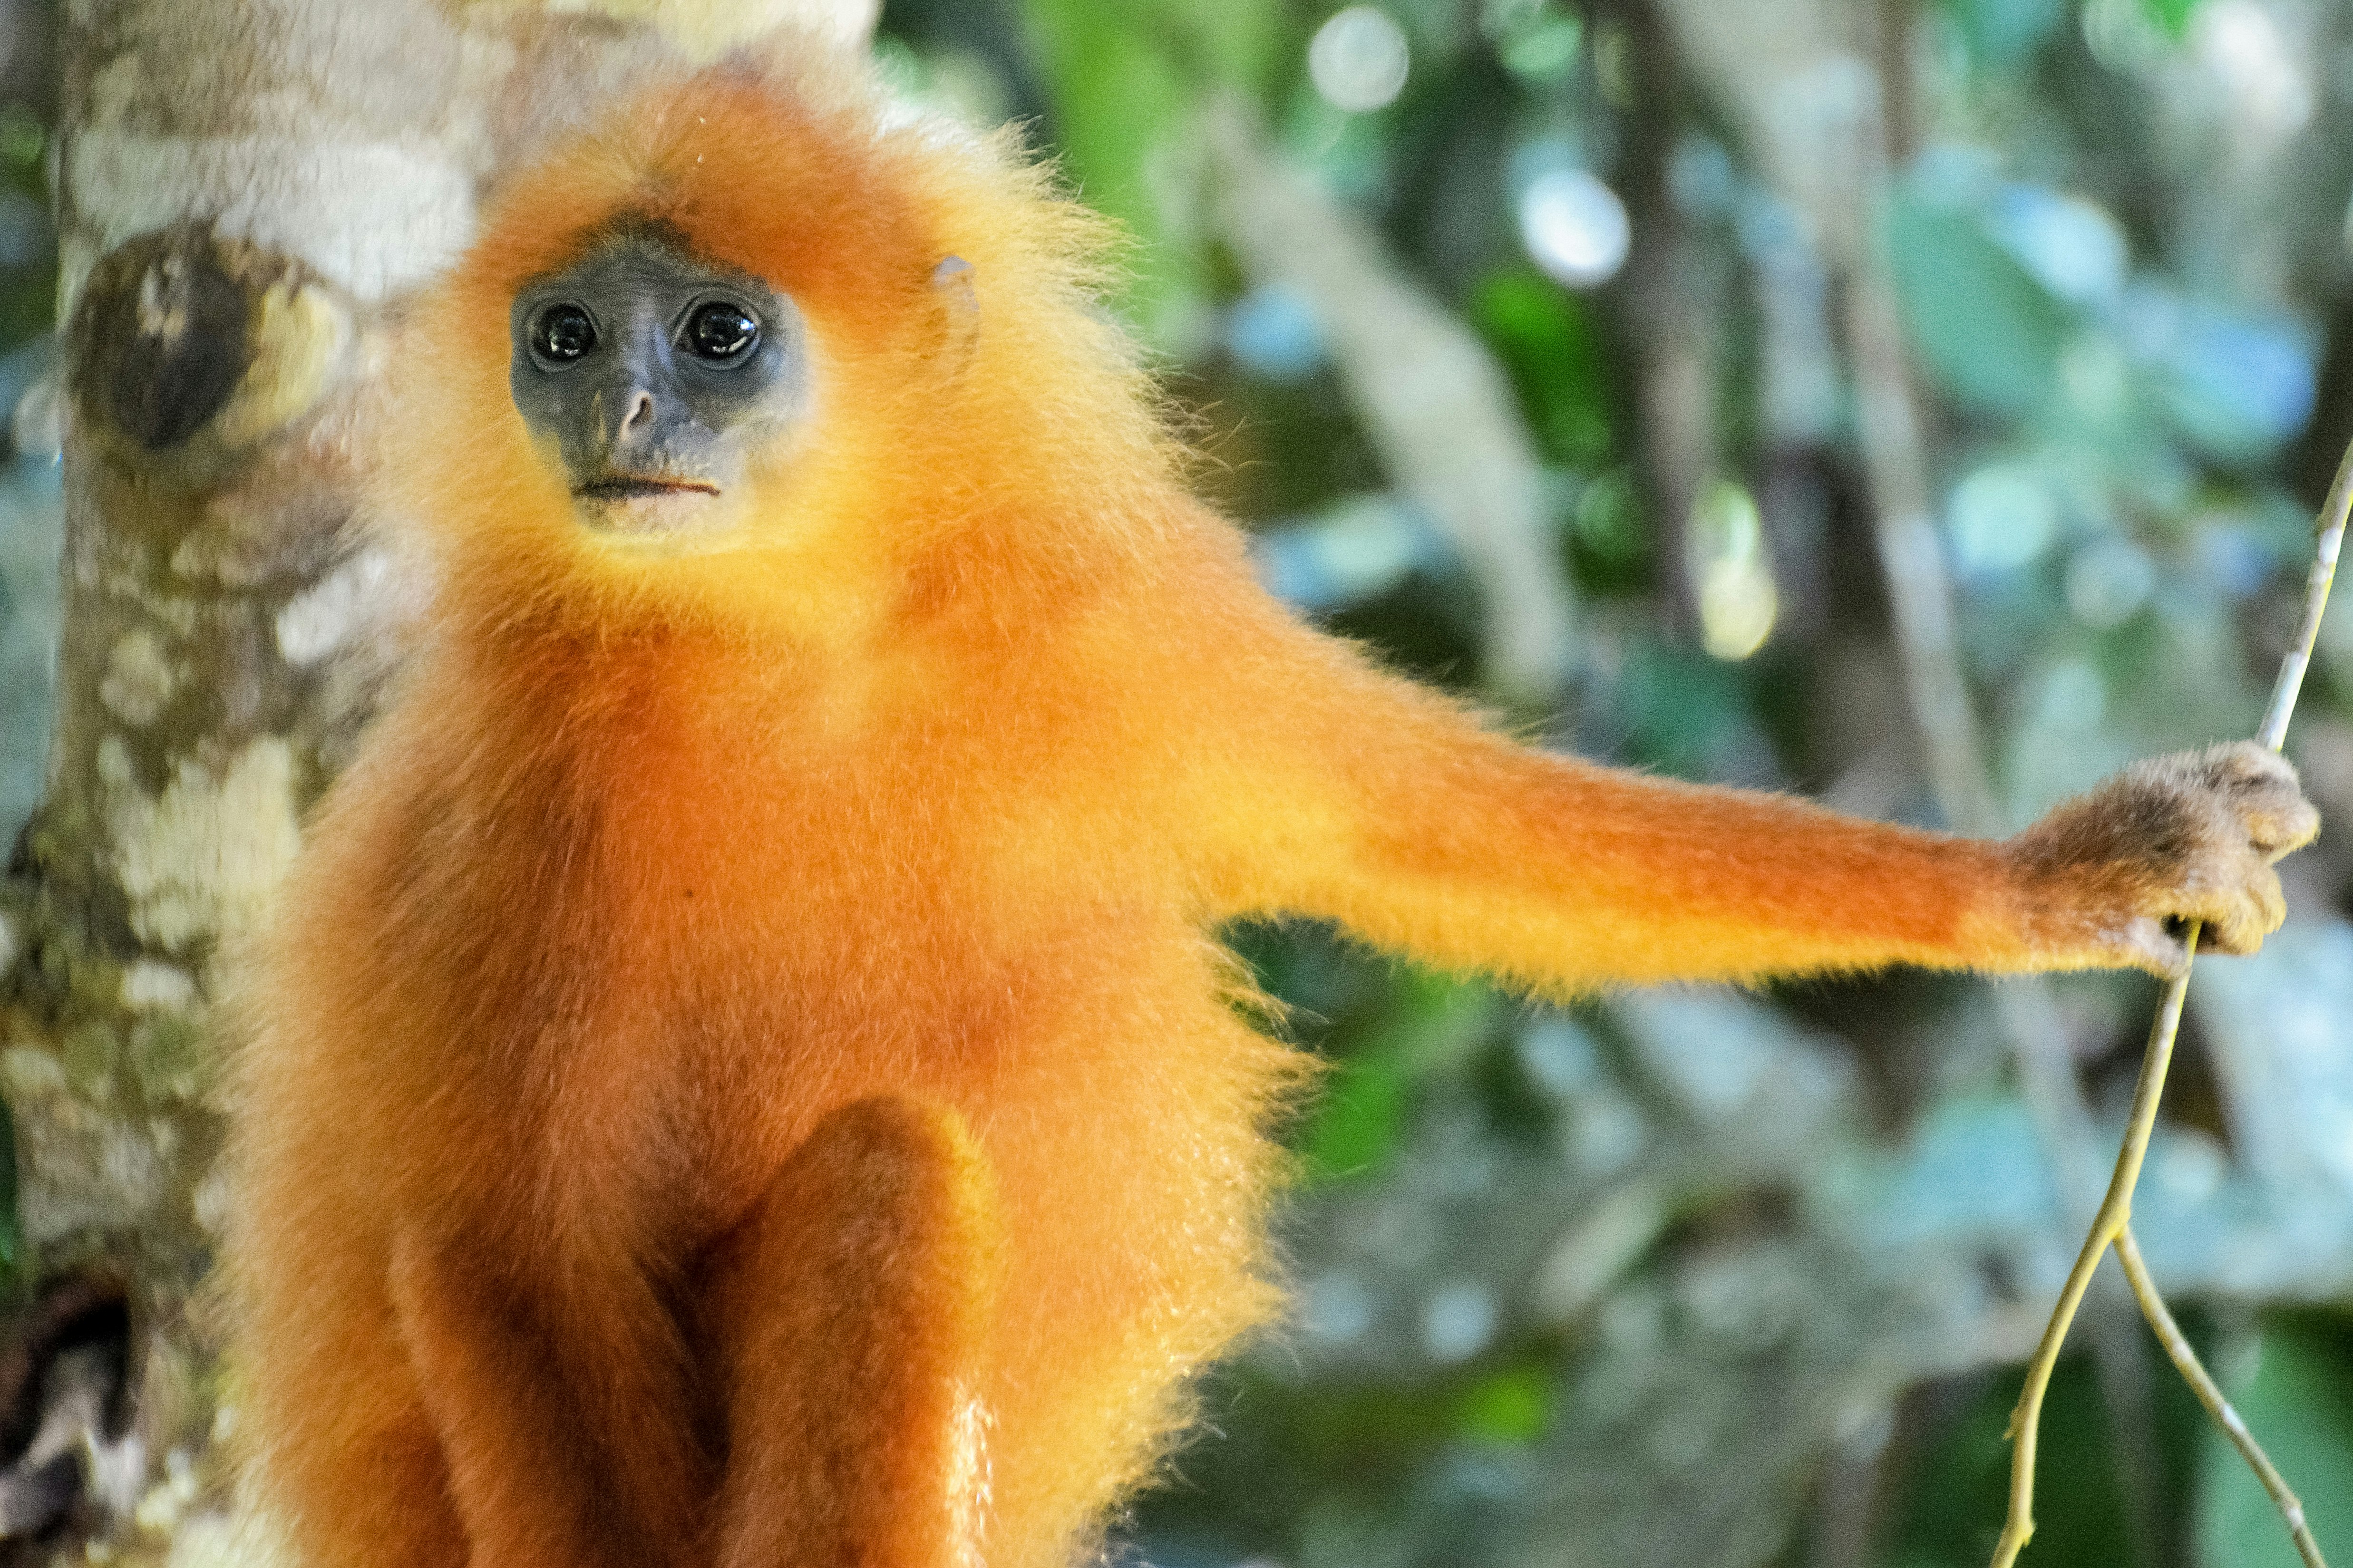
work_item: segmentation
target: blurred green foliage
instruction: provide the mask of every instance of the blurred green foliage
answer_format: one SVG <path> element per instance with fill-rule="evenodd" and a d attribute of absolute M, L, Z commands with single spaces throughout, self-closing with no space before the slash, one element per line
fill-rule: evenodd
<path fill-rule="evenodd" d="M 1903 197 L 1890 208 L 1884 240 L 1915 344 L 1927 366 L 1965 409 L 1997 416 L 2031 418 L 2047 400 L 2059 396 L 2059 362 L 2073 334 L 2068 312 L 1969 214 L 1926 200 Z"/>
<path fill-rule="evenodd" d="M 2274 1463 L 2293 1477 L 2317 1539 L 2335 1543 L 2353 1537 L 2353 1347 L 2339 1322 L 2306 1318 L 2284 1318 L 2242 1352 L 2241 1360 L 2253 1365 L 2242 1377 L 2234 1405 L 2260 1434 Z M 2204 1453 L 2201 1478 L 2208 1500 L 2199 1517 L 2199 1543 L 2207 1560 L 2251 1568 L 2296 1568 L 2299 1559 L 2277 1529 L 2272 1504 L 2252 1475 L 2220 1445 L 2209 1443 Z"/>

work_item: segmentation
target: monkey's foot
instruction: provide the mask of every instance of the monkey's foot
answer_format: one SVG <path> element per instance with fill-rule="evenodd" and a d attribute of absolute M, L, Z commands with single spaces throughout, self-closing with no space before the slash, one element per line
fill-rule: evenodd
<path fill-rule="evenodd" d="M 2026 900 L 2024 925 L 2035 948 L 2060 965 L 2083 962 L 2132 964 L 2169 978 L 2187 965 L 2187 923 L 2202 921 L 2201 949 L 2230 953 L 2250 953 L 2284 920 L 2284 900 L 2273 862 L 2313 839 L 2319 828 L 2319 815 L 2303 795 L 2293 764 L 2257 744 L 2242 742 L 2137 763 L 2085 795 L 2063 804 L 2005 846 Z"/>

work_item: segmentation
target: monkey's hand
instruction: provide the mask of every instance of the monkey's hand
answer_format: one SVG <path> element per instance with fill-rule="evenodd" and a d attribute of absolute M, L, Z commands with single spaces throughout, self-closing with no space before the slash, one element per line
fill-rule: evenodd
<path fill-rule="evenodd" d="M 2132 965 L 2171 978 L 2187 964 L 2186 923 L 2202 921 L 2201 949 L 2229 953 L 2251 953 L 2284 919 L 2284 901 L 2273 862 L 2315 838 L 2320 821 L 2288 762 L 2257 744 L 2242 742 L 2137 763 L 2085 795 L 2065 803 L 2002 847 L 2027 902 L 2022 923 L 2037 955 L 2059 966 L 2085 962 Z"/>

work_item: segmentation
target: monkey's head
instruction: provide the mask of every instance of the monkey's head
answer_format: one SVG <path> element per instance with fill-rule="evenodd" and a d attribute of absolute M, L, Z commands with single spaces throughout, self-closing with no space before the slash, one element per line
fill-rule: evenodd
<path fill-rule="evenodd" d="M 801 313 L 791 299 L 758 277 L 705 258 L 674 230 L 633 223 L 617 227 L 562 270 L 527 281 L 511 305 L 510 381 L 513 400 L 543 463 L 557 470 L 585 528 L 647 538 L 722 532 L 744 523 L 737 510 L 755 457 L 786 438 L 810 414 L 809 359 Z"/>
<path fill-rule="evenodd" d="M 617 599 L 658 613 L 838 618 L 971 575 L 939 552 L 963 547 L 991 558 L 1073 559 L 1073 533 L 1099 536 L 1151 510 L 1122 489 L 1166 485 L 1171 453 L 1126 341 L 1092 301 L 1103 231 L 1013 151 L 896 110 L 853 61 L 817 54 L 786 68 L 730 63 L 656 89 L 502 192 L 475 247 L 422 307 L 394 370 L 397 416 L 386 468 L 393 512 L 422 521 L 441 565 L 442 598 L 503 617 L 529 604 L 583 603 L 604 626 Z"/>

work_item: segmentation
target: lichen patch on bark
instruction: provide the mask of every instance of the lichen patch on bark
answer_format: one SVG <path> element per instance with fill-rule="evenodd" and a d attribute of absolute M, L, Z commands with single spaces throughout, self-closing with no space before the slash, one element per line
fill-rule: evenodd
<path fill-rule="evenodd" d="M 116 641 L 100 691 L 101 701 L 121 721 L 139 728 L 153 723 L 171 698 L 178 678 L 160 641 L 144 628 L 134 627 Z"/>
<path fill-rule="evenodd" d="M 112 868 L 128 900 L 131 929 L 144 945 L 170 952 L 186 952 L 219 935 L 244 928 L 260 914 L 300 846 L 292 748 L 279 736 L 259 736 L 216 768 L 193 758 L 181 758 L 162 794 L 151 796 L 140 786 L 128 752 L 115 736 L 100 742 L 98 768 L 112 847 Z"/>
<path fill-rule="evenodd" d="M 313 666 L 343 646 L 356 627 L 380 619 L 385 604 L 393 597 L 394 563 L 384 551 L 364 549 L 318 583 L 291 598 L 275 617 L 274 628 L 279 652 L 290 667 L 300 669 Z"/>
<path fill-rule="evenodd" d="M 144 957 L 131 963 L 123 971 L 121 995 L 122 1005 L 132 1011 L 161 1010 L 176 1012 L 195 1005 L 200 994 L 195 976 L 188 969 Z"/>

